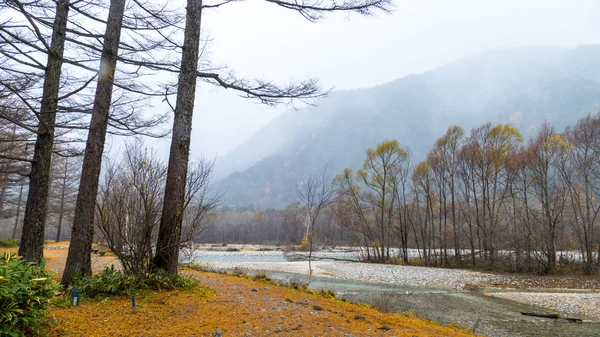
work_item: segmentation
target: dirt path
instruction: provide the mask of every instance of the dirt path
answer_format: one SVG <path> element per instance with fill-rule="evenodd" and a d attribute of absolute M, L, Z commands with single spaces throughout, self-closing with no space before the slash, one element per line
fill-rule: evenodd
<path fill-rule="evenodd" d="M 64 269 L 68 252 L 68 248 L 69 242 L 50 242 L 45 244 L 43 254 L 46 261 L 46 266 L 51 269 L 57 272 L 53 277 L 59 281 Z M 97 254 L 93 254 L 91 259 L 93 272 L 96 273 L 107 267 L 114 265 L 116 269 L 120 268 L 120 263 L 116 257 L 108 255 L 100 256 Z M 12 253 L 17 254 L 19 248 L 0 248 L 0 254 L 1 254 L 7 251 Z"/>

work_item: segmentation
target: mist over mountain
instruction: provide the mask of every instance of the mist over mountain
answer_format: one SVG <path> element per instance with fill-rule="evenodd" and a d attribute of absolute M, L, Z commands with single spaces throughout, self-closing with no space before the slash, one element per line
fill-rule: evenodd
<path fill-rule="evenodd" d="M 353 169 L 361 168 L 366 151 L 385 139 L 396 138 L 402 146 L 412 152 L 414 164 L 423 159 L 437 138 L 443 135 L 448 126 L 455 124 L 462 126 L 468 135 L 471 129 L 488 122 L 517 124 L 525 139 L 545 120 L 560 130 L 573 123 L 583 115 L 600 110 L 600 46 L 588 45 L 572 49 L 564 48 L 536 47 L 494 51 L 453 62 L 422 74 L 411 75 L 375 87 L 335 92 L 311 109 L 283 113 L 227 155 L 217 160 L 218 188 L 227 190 L 225 205 L 271 208 L 282 208 L 295 200 L 295 184 L 326 164 L 334 176 L 348 166 Z"/>

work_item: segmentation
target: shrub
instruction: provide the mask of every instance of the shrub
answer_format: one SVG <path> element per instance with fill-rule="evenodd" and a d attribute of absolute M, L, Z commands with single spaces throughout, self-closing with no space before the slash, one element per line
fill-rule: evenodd
<path fill-rule="evenodd" d="M 189 290 L 194 288 L 197 284 L 195 278 L 178 275 L 172 275 L 164 271 L 159 271 L 152 273 L 134 275 L 115 270 L 113 266 L 109 268 L 105 268 L 100 274 L 81 278 L 77 277 L 72 287 L 81 291 L 81 296 L 87 298 L 102 298 L 111 296 L 126 295 L 133 293 L 155 290 L 160 291 L 164 290 L 185 289 Z"/>
<path fill-rule="evenodd" d="M 322 297 L 327 299 L 331 299 L 336 298 L 336 294 L 334 291 L 325 289 L 321 289 L 323 290 L 319 290 L 318 294 Z"/>
<path fill-rule="evenodd" d="M 231 271 L 232 274 L 235 275 L 239 276 L 247 274 L 248 271 L 247 268 L 246 268 L 239 266 L 235 266 Z"/>
<path fill-rule="evenodd" d="M 259 272 L 257 273 L 251 277 L 252 280 L 258 282 L 274 282 L 263 272 Z"/>
<path fill-rule="evenodd" d="M 54 296 L 54 292 L 58 289 L 58 285 L 52 281 L 50 272 L 46 270 L 44 261 L 39 265 L 27 263 L 13 254 L 7 252 L 0 257 L 0 309 L 0 331 L 3 336 L 29 336 L 42 333 L 41 321 L 49 307 L 49 302 Z"/>
<path fill-rule="evenodd" d="M 19 246 L 19 242 L 11 239 L 3 239 L 1 240 L 0 241 L 0 247 L 5 248 L 10 248 L 17 247 Z"/>
<path fill-rule="evenodd" d="M 380 311 L 385 313 L 389 312 L 393 312 L 397 308 L 400 301 L 398 296 L 388 292 L 380 292 L 379 297 L 374 299 L 373 307 Z"/>
<path fill-rule="evenodd" d="M 296 290 L 306 290 L 307 288 L 307 284 L 301 281 L 300 279 L 296 278 L 292 278 L 287 280 L 287 284 L 281 284 L 283 285 Z"/>

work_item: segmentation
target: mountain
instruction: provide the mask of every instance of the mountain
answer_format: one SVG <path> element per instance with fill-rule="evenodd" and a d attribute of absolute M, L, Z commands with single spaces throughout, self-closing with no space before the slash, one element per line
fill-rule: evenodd
<path fill-rule="evenodd" d="M 470 129 L 486 123 L 517 123 L 525 138 L 545 120 L 560 130 L 576 121 L 582 115 L 600 110 L 600 46 L 590 45 L 571 49 L 563 48 L 537 47 L 495 51 L 463 59 L 424 73 L 408 76 L 371 88 L 334 92 L 312 109 L 282 114 L 225 157 L 218 160 L 217 169 L 221 178 L 217 188 L 226 189 L 226 204 L 232 206 L 245 206 L 282 208 L 296 199 L 294 185 L 326 164 L 333 175 L 347 167 L 359 169 L 365 157 L 365 151 L 385 139 L 396 138 L 403 147 L 411 150 L 414 163 L 423 159 L 437 138 L 441 137 L 449 125 L 456 124 L 462 126 L 468 134 Z"/>

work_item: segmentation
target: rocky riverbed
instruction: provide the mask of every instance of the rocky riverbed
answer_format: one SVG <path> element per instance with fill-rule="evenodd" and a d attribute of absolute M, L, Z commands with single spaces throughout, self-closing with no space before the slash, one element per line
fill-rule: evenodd
<path fill-rule="evenodd" d="M 362 263 L 338 260 L 347 258 L 351 253 L 329 252 L 320 252 L 319 260 L 312 263 L 313 273 L 317 278 L 313 284 L 317 287 L 330 288 L 348 298 L 377 306 L 383 303 L 387 310 L 414 312 L 418 316 L 433 319 L 445 324 L 451 323 L 474 329 L 479 333 L 490 336 L 600 336 L 600 295 L 597 291 L 600 287 L 600 280 L 591 278 L 557 276 L 553 277 L 542 277 L 527 275 L 506 275 L 478 272 L 470 270 Z M 210 268 L 222 270 L 235 270 L 241 272 L 264 271 L 280 278 L 300 280 L 308 274 L 308 261 L 286 261 L 281 251 L 249 251 L 229 252 L 207 251 L 196 254 L 196 261 Z M 588 323 L 570 323 L 566 321 L 524 316 L 520 312 L 555 313 L 562 317 L 579 318 Z M 328 254 L 337 260 L 326 260 Z"/>
<path fill-rule="evenodd" d="M 572 317 L 596 321 L 600 321 L 600 293 L 567 293 L 545 292 L 495 292 L 488 295 L 534 305 L 562 313 L 566 317 Z"/>

